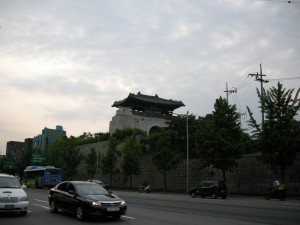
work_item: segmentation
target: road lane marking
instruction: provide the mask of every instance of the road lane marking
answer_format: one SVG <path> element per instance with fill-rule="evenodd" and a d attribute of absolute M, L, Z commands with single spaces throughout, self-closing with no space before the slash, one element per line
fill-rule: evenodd
<path fill-rule="evenodd" d="M 33 199 L 36 201 L 47 203 L 49 202 L 47 201 L 46 201 L 38 199 Z"/>
<path fill-rule="evenodd" d="M 137 218 L 126 216 L 121 216 L 128 219 L 132 219 L 133 220 Z"/>
<path fill-rule="evenodd" d="M 33 204 L 33 205 L 41 207 L 46 209 L 50 209 L 50 207 L 48 207 L 41 205 L 37 204 Z"/>

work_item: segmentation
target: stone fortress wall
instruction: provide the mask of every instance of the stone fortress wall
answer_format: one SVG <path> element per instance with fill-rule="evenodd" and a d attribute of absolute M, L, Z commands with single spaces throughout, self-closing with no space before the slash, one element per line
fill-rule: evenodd
<path fill-rule="evenodd" d="M 257 154 L 247 154 L 238 160 L 239 167 L 232 172 L 227 172 L 227 182 L 229 194 L 258 195 L 263 195 L 270 186 L 274 180 L 279 179 L 268 167 L 257 160 Z M 133 183 L 132 187 L 136 189 L 146 180 L 151 184 L 154 191 L 156 190 L 160 191 L 164 189 L 163 175 L 157 172 L 152 160 L 151 153 L 144 153 L 140 159 L 141 167 L 141 174 L 133 176 Z M 210 169 L 201 169 L 201 161 L 197 159 L 189 159 L 189 188 L 197 185 L 200 181 L 216 179 L 222 180 L 222 175 L 220 171 L 214 171 L 215 173 L 212 177 Z M 186 173 L 187 169 L 186 160 L 183 160 L 178 166 L 167 174 L 167 187 L 168 191 L 181 192 L 186 192 L 187 188 L 187 182 Z M 300 155 L 299 152 L 295 164 L 286 171 L 286 184 L 288 188 L 288 194 L 294 196 L 300 196 Z M 81 153 L 88 154 L 91 148 L 95 148 L 97 152 L 104 154 L 107 150 L 109 142 L 101 142 L 80 146 Z M 121 173 L 119 173 L 113 177 L 112 184 L 109 184 L 114 188 L 129 188 L 129 182 L 125 180 Z M 86 173 L 85 165 L 83 162 L 78 169 L 79 173 L 77 179 L 82 180 L 90 179 Z M 101 172 L 93 177 L 109 183 L 109 177 L 104 175 Z"/>

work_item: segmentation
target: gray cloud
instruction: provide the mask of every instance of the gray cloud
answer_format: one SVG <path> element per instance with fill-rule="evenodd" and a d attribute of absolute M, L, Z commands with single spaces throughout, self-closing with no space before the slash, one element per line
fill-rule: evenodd
<path fill-rule="evenodd" d="M 64 126 L 69 135 L 78 135 L 85 131 L 98 132 L 107 132 L 109 122 L 116 110 L 110 107 L 114 101 L 125 98 L 130 92 L 134 93 L 157 94 L 161 97 L 182 100 L 187 106 L 178 110 L 181 114 L 188 110 L 194 114 L 202 116 L 212 111 L 215 99 L 221 96 L 225 97 L 225 86 L 227 81 L 229 88 L 242 86 L 237 95 L 229 95 L 230 104 L 238 104 L 238 108 L 243 114 L 247 105 L 251 107 L 258 117 L 260 116 L 256 92 L 259 82 L 247 80 L 247 74 L 259 72 L 259 64 L 263 63 L 263 71 L 269 79 L 299 76 L 300 44 L 300 31 L 297 26 L 300 16 L 300 4 L 290 4 L 249 0 L 244 1 L 226 0 L 202 2 L 195 0 L 140 1 L 136 0 L 118 1 L 88 1 L 79 0 L 73 1 L 1 0 L 0 5 L 0 97 L 1 101 L 0 152 L 4 153 L 7 140 L 21 140 L 39 133 L 45 126 L 50 127 L 60 124 Z M 299 87 L 299 82 L 283 81 L 287 88 Z M 276 85 L 276 81 L 265 84 L 266 88 Z M 15 127 L 22 127 L 17 132 Z"/>

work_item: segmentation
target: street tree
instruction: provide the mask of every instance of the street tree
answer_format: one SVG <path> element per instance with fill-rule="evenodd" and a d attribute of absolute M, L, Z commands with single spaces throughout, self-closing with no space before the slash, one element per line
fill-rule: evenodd
<path fill-rule="evenodd" d="M 93 148 L 95 147 L 91 148 L 89 153 L 86 155 L 85 160 L 86 165 L 87 173 L 91 178 L 93 178 L 97 170 L 97 154 L 95 148 Z"/>
<path fill-rule="evenodd" d="M 174 142 L 174 148 L 179 151 L 184 158 L 188 157 L 187 156 L 187 149 L 189 152 L 189 157 L 192 158 L 196 158 L 198 157 L 197 150 L 195 144 L 195 137 L 197 129 L 199 125 L 199 121 L 196 117 L 195 115 L 191 114 L 192 115 L 182 114 L 184 115 L 172 116 L 170 119 L 167 123 L 168 124 L 168 128 L 167 129 L 172 131 L 172 134 Z M 187 142 L 187 137 L 188 139 L 188 145 Z"/>
<path fill-rule="evenodd" d="M 71 179 L 75 176 L 77 175 L 77 168 L 80 163 L 84 157 L 82 153 L 80 153 L 80 149 L 76 146 L 76 139 L 77 138 L 73 137 L 68 138 L 67 137 L 58 140 L 51 144 L 48 153 L 49 161 L 50 165 L 54 165 L 55 167 L 62 168 L 63 178 L 64 179 Z"/>
<path fill-rule="evenodd" d="M 203 167 L 211 167 L 222 171 L 223 177 L 224 182 L 226 182 L 226 172 L 231 171 L 238 166 L 236 160 L 240 158 L 242 154 L 243 148 L 243 144 L 245 140 L 245 135 L 243 135 L 240 124 L 240 116 L 236 109 L 235 105 L 229 105 L 225 98 L 219 97 L 221 98 L 217 99 L 214 105 L 214 111 L 210 114 L 206 115 L 204 118 L 200 118 L 200 124 L 196 136 L 196 142 L 198 149 L 200 158 L 204 163 Z"/>
<path fill-rule="evenodd" d="M 300 91 L 300 87 L 295 94 L 293 89 L 286 90 L 281 83 L 278 82 L 277 87 L 273 87 L 266 91 L 263 88 L 262 94 L 257 88 L 257 93 L 264 110 L 265 116 L 264 124 L 261 127 L 254 118 L 253 114 L 248 106 L 247 108 L 250 118 L 249 124 L 253 129 L 253 135 L 258 143 L 258 148 L 261 154 L 259 158 L 273 170 L 280 178 L 283 182 L 285 179 L 285 172 L 287 168 L 293 164 L 296 158 L 296 153 L 300 148 L 300 131 L 299 122 L 294 119 L 300 109 L 300 102 L 298 98 Z"/>
<path fill-rule="evenodd" d="M 110 182 L 110 186 L 112 186 L 112 180 L 113 176 L 116 172 L 116 166 L 118 153 L 116 147 L 118 142 L 116 138 L 111 138 L 107 152 L 103 155 L 101 157 L 101 162 L 100 166 L 101 170 L 104 175 L 109 175 Z"/>
<path fill-rule="evenodd" d="M 163 175 L 164 179 L 164 186 L 165 192 L 167 189 L 167 173 L 172 169 L 176 167 L 182 158 L 180 153 L 178 149 L 175 148 L 174 143 L 174 139 L 172 139 L 172 135 L 173 136 L 171 131 L 164 130 L 160 133 L 159 133 L 151 138 L 152 139 L 156 138 L 155 146 L 151 148 L 152 156 L 153 163 L 154 163 L 158 171 L 159 172 Z"/>
<path fill-rule="evenodd" d="M 142 147 L 137 138 L 135 134 L 132 135 L 126 138 L 124 144 L 122 148 L 122 159 L 121 164 L 123 172 L 125 176 L 130 178 L 130 190 L 132 187 L 132 176 L 140 174 L 140 164 L 139 159 L 140 161 L 141 151 Z"/>

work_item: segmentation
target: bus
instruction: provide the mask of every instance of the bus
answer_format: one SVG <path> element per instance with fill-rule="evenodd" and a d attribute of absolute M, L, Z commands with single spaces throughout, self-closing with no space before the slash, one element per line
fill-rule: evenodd
<path fill-rule="evenodd" d="M 50 188 L 55 186 L 62 181 L 62 172 L 60 168 L 56 168 L 51 166 L 28 166 L 24 171 L 24 180 L 25 184 L 29 187 L 34 187 L 41 188 L 46 187 Z"/>

